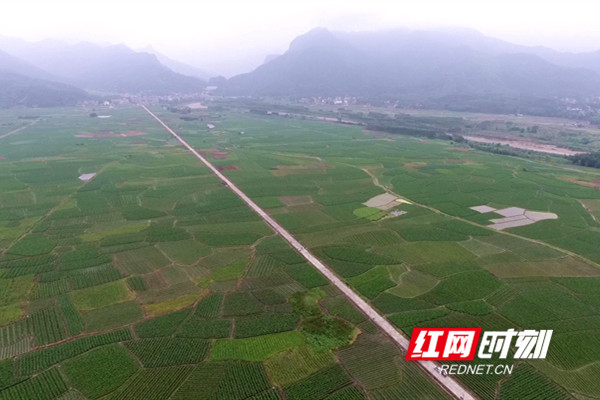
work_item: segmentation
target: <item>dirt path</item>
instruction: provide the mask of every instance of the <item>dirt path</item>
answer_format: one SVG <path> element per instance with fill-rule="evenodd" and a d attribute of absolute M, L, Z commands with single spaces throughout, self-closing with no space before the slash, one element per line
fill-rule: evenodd
<path fill-rule="evenodd" d="M 318 270 L 338 289 L 364 314 L 380 329 L 391 338 L 394 343 L 404 351 L 408 348 L 409 340 L 403 335 L 387 320 L 357 294 L 323 263 L 313 255 L 297 240 L 254 202 L 215 167 L 147 108 L 143 106 L 144 110 L 160 123 L 163 127 L 191 152 L 254 211 L 277 233 L 283 238 L 312 265 Z M 418 361 L 419 365 L 448 393 L 459 399 L 469 400 L 477 398 L 469 390 L 452 377 L 444 377 L 434 369 L 438 365 L 430 361 Z"/>
<path fill-rule="evenodd" d="M 359 168 L 370 176 L 374 184 L 389 193 L 406 199 L 419 206 L 441 215 L 460 220 L 469 224 L 482 228 L 491 230 L 496 233 L 510 236 L 548 247 L 578 259 L 595 267 L 600 269 L 600 264 L 586 258 L 576 253 L 570 251 L 547 243 L 539 240 L 526 237 L 505 231 L 493 229 L 486 225 L 482 225 L 472 221 L 448 214 L 442 211 L 424 204 L 419 203 L 413 200 L 394 192 L 388 187 L 380 183 L 376 175 L 366 168 L 362 168 L 354 166 L 354 167 Z M 344 165 L 353 166 L 350 164 L 346 164 Z"/>
<path fill-rule="evenodd" d="M 23 126 L 5 134 L 1 135 L 0 134 L 0 139 L 2 139 L 12 135 L 21 131 L 31 126 L 39 121 L 39 120 L 36 119 L 30 123 Z"/>
<path fill-rule="evenodd" d="M 99 175 L 104 169 L 110 165 L 117 163 L 117 161 L 113 161 L 101 167 L 97 172 L 96 176 L 90 180 L 86 181 L 74 191 L 65 197 L 49 211 L 44 215 L 40 216 L 37 220 L 33 221 L 31 225 L 25 231 L 9 244 L 8 244 L 4 250 L 0 252 L 0 256 L 5 255 L 9 251 L 12 246 L 22 239 L 28 235 L 32 233 L 33 229 L 39 224 L 51 216 L 55 212 L 70 201 L 80 188 L 88 184 L 93 181 L 95 177 Z"/>

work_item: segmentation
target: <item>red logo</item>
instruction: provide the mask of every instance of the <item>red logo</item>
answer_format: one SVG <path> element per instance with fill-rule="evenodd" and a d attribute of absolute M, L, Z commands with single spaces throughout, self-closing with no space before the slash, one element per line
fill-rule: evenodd
<path fill-rule="evenodd" d="M 412 334 L 405 360 L 428 360 L 451 361 L 466 361 L 473 360 L 476 352 L 478 342 L 482 328 L 414 328 Z"/>

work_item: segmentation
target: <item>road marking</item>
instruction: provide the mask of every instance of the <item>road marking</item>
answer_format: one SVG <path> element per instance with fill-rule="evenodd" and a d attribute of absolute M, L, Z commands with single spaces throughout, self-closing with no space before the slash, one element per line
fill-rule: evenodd
<path fill-rule="evenodd" d="M 155 119 L 172 135 L 204 164 L 270 226 L 275 232 L 279 234 L 299 253 L 318 270 L 337 288 L 364 314 L 377 326 L 392 339 L 394 343 L 404 351 L 408 348 L 409 340 L 403 335 L 388 321 L 375 310 L 371 305 L 366 302 L 319 260 L 313 255 L 297 240 L 254 202 L 249 197 L 199 153 L 146 107 L 142 105 L 145 111 Z M 452 377 L 444 376 L 436 371 L 437 364 L 431 361 L 417 361 L 422 368 L 432 377 L 449 393 L 458 399 L 471 400 L 476 399 L 469 390 Z"/>

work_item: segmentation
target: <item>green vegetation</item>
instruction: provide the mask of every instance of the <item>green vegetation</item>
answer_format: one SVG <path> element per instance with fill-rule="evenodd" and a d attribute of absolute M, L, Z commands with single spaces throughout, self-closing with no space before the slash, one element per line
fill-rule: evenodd
<path fill-rule="evenodd" d="M 305 292 L 300 292 L 293 295 L 290 299 L 290 303 L 294 312 L 306 318 L 313 317 L 321 315 L 321 309 L 316 302 L 326 296 L 325 292 L 318 288 L 314 288 L 309 291 Z"/>
<path fill-rule="evenodd" d="M 25 381 L 9 387 L 5 390 L 0 391 L 0 400 L 49 400 L 57 397 L 67 391 L 67 386 L 57 369 L 52 369 Z"/>
<path fill-rule="evenodd" d="M 558 385 L 546 378 L 534 369 L 526 364 L 521 364 L 515 370 L 511 376 L 502 384 L 499 399 L 512 399 L 517 397 L 523 399 L 532 399 L 542 397 L 546 399 L 568 399 L 572 397 Z"/>
<path fill-rule="evenodd" d="M 206 363 L 199 366 L 193 371 L 185 382 L 172 397 L 177 400 L 184 400 L 200 398 L 206 398 L 207 393 L 213 394 L 211 399 L 255 399 L 274 400 L 279 399 L 274 390 L 270 388 L 269 381 L 261 364 L 235 361 L 223 363 Z"/>
<path fill-rule="evenodd" d="M 36 346 L 48 344 L 59 341 L 65 338 L 65 331 L 64 326 L 58 313 L 52 309 L 43 309 L 31 315 L 29 322 L 31 330 L 34 335 L 34 343 Z"/>
<path fill-rule="evenodd" d="M 341 319 L 325 316 L 308 319 L 303 322 L 301 330 L 306 337 L 306 342 L 317 350 L 332 349 L 344 346 L 352 341 L 356 333 L 356 329 L 350 324 Z"/>
<path fill-rule="evenodd" d="M 138 367 L 135 361 L 122 346 L 116 345 L 111 345 L 99 348 L 85 354 L 69 360 L 63 364 L 62 368 L 72 384 L 86 396 L 93 399 L 98 398 L 112 391 L 117 388 L 131 376 L 135 373 Z"/>
<path fill-rule="evenodd" d="M 243 273 L 247 264 L 247 260 L 239 260 L 235 262 L 223 267 L 217 268 L 212 270 L 210 275 L 210 279 L 217 281 L 224 281 L 236 279 L 240 277 Z"/>
<path fill-rule="evenodd" d="M 305 287 L 310 288 L 327 285 L 328 281 L 317 271 L 310 265 L 304 263 L 302 264 L 295 264 L 288 267 L 286 271 L 289 275 Z"/>
<path fill-rule="evenodd" d="M 446 307 L 452 310 L 461 312 L 466 313 L 472 315 L 487 315 L 493 311 L 493 307 L 483 301 L 479 300 L 469 301 L 451 304 L 447 304 Z"/>
<path fill-rule="evenodd" d="M 126 345 L 140 361 L 144 367 L 159 367 L 188 364 L 197 364 L 203 360 L 207 352 L 209 344 L 208 342 L 200 339 L 174 338 L 154 338 L 152 339 L 144 339 L 127 342 Z"/>
<path fill-rule="evenodd" d="M 372 207 L 362 207 L 354 210 L 353 213 L 354 215 L 360 218 L 364 218 L 370 221 L 376 221 L 382 218 L 388 214 L 386 212 Z"/>
<path fill-rule="evenodd" d="M 30 375 L 42 371 L 55 364 L 84 353 L 92 349 L 103 345 L 132 339 L 130 331 L 126 329 L 112 331 L 108 333 L 91 336 L 78 339 L 62 344 L 42 349 L 22 356 L 18 358 L 17 363 L 21 374 Z"/>
<path fill-rule="evenodd" d="M 234 292 L 225 296 L 223 307 L 223 316 L 240 316 L 260 313 L 263 309 L 262 305 L 250 294 L 242 292 Z"/>
<path fill-rule="evenodd" d="M 195 315 L 205 317 L 214 317 L 218 315 L 224 295 L 220 292 L 216 292 L 207 296 L 199 301 L 196 306 L 194 313 Z"/>
<path fill-rule="evenodd" d="M 195 303 L 195 302 L 202 294 L 200 291 L 199 293 L 186 295 L 162 302 L 157 303 L 153 303 L 145 305 L 144 310 L 147 315 L 152 316 L 156 316 L 179 310 L 190 306 Z"/>
<path fill-rule="evenodd" d="M 378 388 L 391 386 L 400 380 L 402 375 L 401 366 L 396 362 L 399 357 L 398 351 L 392 343 L 384 338 L 377 335 L 361 334 L 357 339 L 355 345 L 347 347 L 336 351 L 336 356 L 340 359 L 342 364 L 348 373 L 356 378 L 364 388 L 370 390 Z"/>
<path fill-rule="evenodd" d="M 9 249 L 9 253 L 12 254 L 24 256 L 31 256 L 45 254 L 51 252 L 56 245 L 56 242 L 53 241 L 45 236 L 41 235 L 30 235 L 19 241 L 13 246 Z"/>
<path fill-rule="evenodd" d="M 323 399 L 329 394 L 342 387 L 347 385 L 351 382 L 349 378 L 345 373 L 342 368 L 336 365 L 319 372 L 304 380 L 285 389 L 286 398 L 294 400 L 302 400 Z"/>
<path fill-rule="evenodd" d="M 232 360 L 263 361 L 281 351 L 297 347 L 304 343 L 304 338 L 298 331 L 292 331 L 242 339 L 220 339 L 215 342 L 210 355 L 211 360 Z"/>
<path fill-rule="evenodd" d="M 503 284 L 490 274 L 484 271 L 469 271 L 453 275 L 444 280 L 429 292 L 424 298 L 438 304 L 468 300 L 480 299 L 492 293 Z"/>
<path fill-rule="evenodd" d="M 226 319 L 207 319 L 194 316 L 186 320 L 181 326 L 177 332 L 177 336 L 182 337 L 190 337 L 210 339 L 225 338 L 231 335 L 233 321 Z"/>
<path fill-rule="evenodd" d="M 137 321 L 143 318 L 143 314 L 142 311 L 137 303 L 133 301 L 129 301 L 87 312 L 82 315 L 86 332 L 91 332 L 104 330 L 123 326 Z"/>
<path fill-rule="evenodd" d="M 75 336 L 81 333 L 83 329 L 83 321 L 81 317 L 68 295 L 63 295 L 58 297 L 58 304 L 66 323 L 68 334 L 71 336 Z"/>
<path fill-rule="evenodd" d="M 267 334 L 294 330 L 298 324 L 299 320 L 298 316 L 293 314 L 273 313 L 265 314 L 267 313 L 253 316 L 243 317 L 235 319 L 235 331 L 234 336 L 237 338 L 242 338 L 254 336 L 258 336 Z"/>
<path fill-rule="evenodd" d="M 148 287 L 146 282 L 142 277 L 138 276 L 129 277 L 126 281 L 130 289 L 137 291 L 144 291 L 148 290 Z"/>
<path fill-rule="evenodd" d="M 123 217 L 128 220 L 146 220 L 161 217 L 165 215 L 165 213 L 158 210 L 154 210 L 142 207 L 127 207 L 122 210 Z"/>
<path fill-rule="evenodd" d="M 189 310 L 183 310 L 181 311 L 154 318 L 140 323 L 135 326 L 135 331 L 139 337 L 144 338 L 171 336 L 176 331 L 178 326 L 185 320 L 189 313 Z"/>
<path fill-rule="evenodd" d="M 133 299 L 136 296 L 127 288 L 125 281 L 118 281 L 76 291 L 72 293 L 73 302 L 76 308 L 80 311 L 87 311 L 96 309 L 119 303 Z"/>
<path fill-rule="evenodd" d="M 388 269 L 384 266 L 378 266 L 360 275 L 347 279 L 348 283 L 360 292 L 361 294 L 370 299 L 377 297 L 380 293 L 397 285 L 395 282 L 390 279 Z"/>
<path fill-rule="evenodd" d="M 356 309 L 349 303 L 348 303 L 344 297 L 340 296 L 339 297 L 329 298 L 322 300 L 321 303 L 324 306 L 328 313 L 342 318 L 349 322 L 355 324 L 359 324 L 365 320 L 364 315 Z"/>
<path fill-rule="evenodd" d="M 159 248 L 166 253 L 169 258 L 179 263 L 186 265 L 190 265 L 195 263 L 202 257 L 209 255 L 211 252 L 211 248 L 192 240 L 184 240 L 180 241 L 159 243 L 158 245 Z"/>
<path fill-rule="evenodd" d="M 112 119 L 91 118 L 79 109 L 53 109 L 32 128 L 1 140 L 0 161 L 0 367 L 0 399 L 43 399 L 105 396 L 109 398 L 188 399 L 211 393 L 218 399 L 301 397 L 303 390 L 314 398 L 347 399 L 445 398 L 445 394 L 415 366 L 407 362 L 349 302 L 183 148 L 172 144 L 164 130 L 138 108 L 111 108 Z M 262 204 L 311 251 L 407 335 L 417 326 L 480 326 L 486 330 L 521 329 L 551 329 L 555 331 L 546 361 L 518 366 L 518 374 L 496 379 L 472 377 L 463 380 L 480 398 L 519 397 L 518 388 L 530 381 L 547 399 L 567 394 L 600 398 L 599 375 L 600 298 L 597 293 L 599 270 L 593 262 L 600 262 L 600 195 L 594 187 L 597 174 L 591 169 L 563 169 L 562 161 L 505 157 L 430 138 L 423 142 L 407 136 L 377 137 L 359 127 L 323 123 L 315 120 L 244 113 L 238 102 L 234 111 L 227 103 L 219 113 L 205 109 L 206 117 L 219 122 L 219 129 L 206 136 L 205 122 L 179 120 L 179 114 L 153 109 L 198 149 L 226 149 L 228 159 L 213 159 L 218 165 L 239 167 L 224 172 L 252 198 Z M 486 227 L 495 213 L 480 214 L 469 208 L 484 204 L 498 209 L 510 207 L 557 213 L 558 219 L 498 232 Z M 365 219 L 362 203 L 382 192 L 372 178 L 414 203 L 396 206 L 407 214 Z M 402 116 L 403 127 L 447 132 L 444 124 L 493 133 L 511 129 L 502 122 L 466 127 L 463 122 Z M 142 360 L 133 370 L 128 363 L 104 363 L 118 379 L 109 382 L 103 369 L 93 381 L 88 362 L 99 369 L 104 352 L 116 352 L 115 360 Z M 140 129 L 144 137 L 76 137 L 87 132 L 123 132 Z M 85 184 L 76 176 L 87 171 L 100 173 Z M 14 123 L 11 113 L 0 110 L 0 122 Z M 555 131 L 522 134 L 526 135 L 560 135 Z M 307 200 L 301 205 L 287 204 L 299 198 Z"/>
<path fill-rule="evenodd" d="M 33 275 L 27 275 L 13 278 L 0 280 L 0 324 L 5 324 L 19 319 L 22 315 L 22 304 L 30 293 L 33 286 Z"/>
<path fill-rule="evenodd" d="M 304 345 L 287 351 L 281 352 L 268 359 L 265 363 L 266 370 L 276 384 L 283 386 L 288 386 L 310 375 L 319 370 L 334 364 L 335 362 L 332 352 L 328 351 L 317 351 L 311 346 Z"/>
<path fill-rule="evenodd" d="M 192 371 L 193 367 L 185 366 L 177 366 L 179 367 L 143 369 L 139 371 L 124 385 L 119 388 L 111 397 L 113 399 L 125 400 L 134 399 L 157 400 L 168 398 L 186 379 Z"/>

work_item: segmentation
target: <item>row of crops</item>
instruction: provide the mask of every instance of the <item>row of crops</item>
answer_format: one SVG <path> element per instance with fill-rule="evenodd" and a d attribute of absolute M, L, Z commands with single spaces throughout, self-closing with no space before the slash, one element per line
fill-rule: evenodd
<path fill-rule="evenodd" d="M 0 178 L 8 181 L 0 197 L 0 400 L 156 399 L 365 399 L 377 388 L 401 382 L 403 376 L 421 376 L 423 381 L 412 393 L 435 393 L 435 398 L 447 398 L 416 367 L 408 365 L 403 373 L 396 367 L 402 357 L 395 347 L 378 369 L 394 371 L 395 378 L 370 386 L 363 384 L 363 370 L 348 371 L 335 353 L 355 346 L 355 338 L 369 335 L 377 346 L 390 344 L 348 302 L 235 197 L 190 156 L 164 140 L 168 138 L 136 109 L 112 110 L 112 119 L 97 120 L 73 111 L 57 111 L 56 116 L 38 124 L 30 139 L 39 140 L 40 146 L 14 147 L 18 150 L 0 166 Z M 122 131 L 132 123 L 149 133 L 144 137 L 77 138 L 81 132 Z M 97 171 L 96 178 L 86 183 L 77 180 L 78 174 Z"/>

